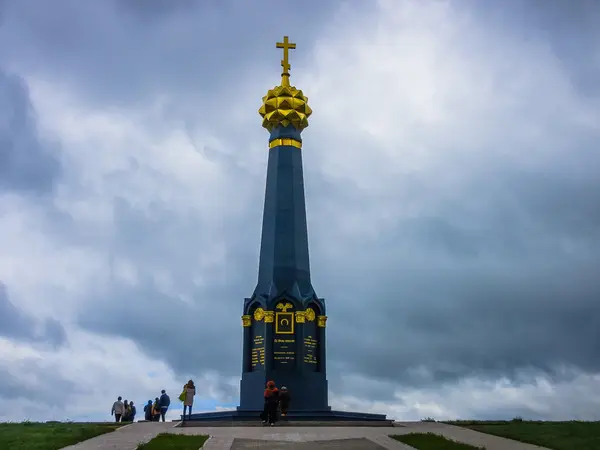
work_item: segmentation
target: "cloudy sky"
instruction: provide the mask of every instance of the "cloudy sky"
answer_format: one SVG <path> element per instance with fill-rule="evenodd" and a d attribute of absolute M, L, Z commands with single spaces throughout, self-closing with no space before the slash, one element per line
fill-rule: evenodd
<path fill-rule="evenodd" d="M 117 394 L 142 404 L 164 387 L 174 395 L 189 377 L 198 381 L 200 411 L 237 405 L 241 366 L 242 302 L 256 284 L 268 137 L 257 112 L 262 96 L 279 81 L 281 55 L 274 45 L 285 33 L 298 45 L 292 56 L 292 83 L 304 90 L 315 113 L 302 136 L 313 286 L 328 303 L 328 374 L 332 407 L 386 413 L 397 419 L 490 418 L 600 419 L 600 124 L 600 5 L 597 1 L 537 0 L 436 0 L 306 1 L 298 1 L 177 0 L 0 0 L 0 400 L 0 420 L 105 420 Z"/>

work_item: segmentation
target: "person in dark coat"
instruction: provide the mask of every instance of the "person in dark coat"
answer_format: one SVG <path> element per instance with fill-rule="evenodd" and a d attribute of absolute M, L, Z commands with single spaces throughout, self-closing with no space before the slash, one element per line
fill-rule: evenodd
<path fill-rule="evenodd" d="M 129 421 L 133 422 L 135 421 L 135 417 L 137 413 L 137 410 L 135 406 L 133 401 L 131 401 L 129 405 L 130 407 L 130 412 Z"/>
<path fill-rule="evenodd" d="M 264 392 L 264 397 L 265 403 L 263 415 L 263 423 L 269 423 L 272 427 L 277 420 L 277 412 L 279 397 L 279 392 L 274 382 L 273 381 L 269 381 Z"/>
<path fill-rule="evenodd" d="M 152 400 L 148 400 L 148 403 L 144 406 L 145 420 L 148 421 L 152 421 L 152 417 L 153 417 L 152 413 L 153 405 Z"/>
<path fill-rule="evenodd" d="M 288 390 L 287 387 L 283 386 L 282 387 L 279 392 L 279 406 L 281 413 L 282 417 L 288 416 L 287 415 L 291 398 Z"/>
<path fill-rule="evenodd" d="M 162 390 L 161 393 L 159 400 L 162 422 L 165 422 L 165 416 L 167 412 L 170 405 L 170 397 L 167 395 L 165 390 Z"/>

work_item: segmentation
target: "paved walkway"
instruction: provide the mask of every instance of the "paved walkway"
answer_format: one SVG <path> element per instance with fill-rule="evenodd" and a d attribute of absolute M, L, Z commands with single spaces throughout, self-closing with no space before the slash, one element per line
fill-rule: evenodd
<path fill-rule="evenodd" d="M 238 450 L 249 449 L 272 450 L 331 450 L 335 449 L 354 450 L 410 450 L 413 448 L 389 438 L 389 436 L 417 432 L 432 432 L 454 440 L 490 450 L 544 450 L 543 448 L 481 433 L 467 429 L 439 423 L 419 422 L 396 423 L 394 427 L 295 427 L 291 426 L 259 427 L 196 427 L 176 428 L 177 422 L 165 423 L 135 423 L 112 432 L 66 448 L 70 450 L 135 450 L 139 444 L 147 442 L 160 433 L 172 433 L 190 435 L 211 435 L 202 450 Z"/>

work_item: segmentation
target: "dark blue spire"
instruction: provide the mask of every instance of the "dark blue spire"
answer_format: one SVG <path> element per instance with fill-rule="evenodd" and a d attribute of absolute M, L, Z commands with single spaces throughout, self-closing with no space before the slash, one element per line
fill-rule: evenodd
<path fill-rule="evenodd" d="M 311 284 L 302 158 L 300 131 L 296 130 L 291 124 L 286 127 L 277 127 L 272 130 L 270 139 L 260 255 L 258 282 L 254 294 L 271 300 L 285 293 L 290 297 L 302 300 L 315 295 Z"/>

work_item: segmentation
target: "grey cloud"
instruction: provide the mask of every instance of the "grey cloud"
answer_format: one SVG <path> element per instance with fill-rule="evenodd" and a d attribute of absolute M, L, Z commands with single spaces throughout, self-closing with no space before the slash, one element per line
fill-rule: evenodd
<path fill-rule="evenodd" d="M 122 198 L 114 201 L 117 232 L 111 247 L 115 267 L 120 260 L 132 262 L 141 275 L 139 282 L 128 284 L 114 277 L 108 286 L 96 286 L 96 295 L 92 296 L 79 313 L 78 323 L 86 329 L 102 334 L 115 334 L 134 339 L 147 354 L 165 361 L 179 374 L 209 370 L 215 370 L 229 374 L 237 373 L 241 364 L 241 309 L 244 297 L 250 295 L 254 287 L 256 272 L 253 253 L 245 251 L 248 243 L 259 234 L 259 213 L 254 214 L 256 220 L 253 226 L 239 228 L 241 223 L 223 224 L 216 229 L 206 221 L 215 217 L 204 218 L 194 213 L 183 216 L 158 201 L 148 210 L 144 211 L 133 207 Z M 226 266 L 207 267 L 201 273 L 198 268 L 213 257 L 213 242 L 222 243 L 223 235 L 233 236 L 219 251 L 225 251 Z M 169 273 L 176 288 L 172 290 L 161 289 L 155 281 L 155 273 Z M 196 283 L 199 274 L 205 280 Z M 195 236 L 194 242 L 190 241 L 189 236 Z M 225 396 L 228 388 L 223 386 Z"/>
<path fill-rule="evenodd" d="M 239 314 L 233 315 L 231 305 L 240 299 L 226 297 L 231 290 L 224 289 L 216 295 L 210 295 L 206 292 L 199 293 L 203 298 L 195 304 L 188 304 L 174 294 L 162 294 L 151 280 L 144 280 L 139 287 L 132 287 L 115 282 L 109 291 L 105 292 L 102 299 L 92 303 L 80 313 L 79 324 L 86 329 L 102 334 L 122 336 L 134 340 L 146 354 L 153 358 L 159 358 L 167 363 L 180 375 L 209 370 L 216 370 L 227 373 L 235 373 L 241 364 L 240 355 L 241 332 Z"/>
<path fill-rule="evenodd" d="M 160 19 L 164 20 L 168 18 L 172 15 L 180 12 L 188 14 L 195 11 L 198 7 L 199 3 L 192 0 L 182 0 L 177 2 L 173 2 L 169 0 L 156 0 L 152 2 L 148 2 L 143 0 L 127 0 L 115 2 L 115 9 L 118 11 L 125 11 L 140 16 L 145 19 Z"/>
<path fill-rule="evenodd" d="M 27 314 L 18 308 L 10 301 L 6 287 L 3 283 L 0 282 L 0 335 L 13 339 L 46 345 L 57 348 L 66 344 L 67 340 L 66 332 L 62 324 L 54 318 L 47 318 L 41 321 L 34 317 Z"/>
<path fill-rule="evenodd" d="M 107 286 L 96 286 L 94 294 L 79 311 L 78 322 L 80 326 L 95 333 L 124 336 L 135 341 L 146 354 L 165 361 L 180 375 L 214 370 L 227 377 L 239 375 L 241 368 L 241 315 L 243 299 L 251 294 L 255 286 L 257 273 L 257 256 L 261 214 L 260 207 L 238 212 L 229 222 L 216 216 L 194 211 L 183 215 L 162 202 L 154 202 L 149 209 L 136 209 L 123 198 L 115 199 L 115 238 L 110 245 L 115 267 L 120 259 L 133 262 L 142 277 L 137 283 L 129 284 L 113 278 Z M 256 204 L 261 204 L 260 177 L 252 178 L 245 172 L 239 172 L 240 190 L 247 186 L 254 186 Z M 161 289 L 155 281 L 155 273 L 169 273 L 176 288 L 172 290 Z M 214 251 L 224 252 L 225 264 L 199 270 L 203 263 L 212 259 Z M 218 395 L 229 402 L 233 396 L 230 385 L 223 383 L 215 385 Z M 201 275 L 202 281 L 194 281 Z"/>
<path fill-rule="evenodd" d="M 51 408 L 65 408 L 70 400 L 70 396 L 82 392 L 79 386 L 59 375 L 55 370 L 50 370 L 38 361 L 33 359 L 24 359 L 18 362 L 12 362 L 10 368 L 0 365 L 0 397 L 5 401 L 26 399 Z"/>
<path fill-rule="evenodd" d="M 600 194 L 600 175 L 565 180 L 565 173 L 558 172 L 541 175 L 522 173 L 499 177 L 505 190 L 477 189 L 477 183 L 455 193 L 465 201 L 459 209 L 437 207 L 438 216 L 401 219 L 387 231 L 378 235 L 377 240 L 352 245 L 353 258 L 334 252 L 330 259 L 319 262 L 319 270 L 315 275 L 316 288 L 329 299 L 330 336 L 331 358 L 351 373 L 362 373 L 370 377 L 399 381 L 408 386 L 438 384 L 472 376 L 490 379 L 507 376 L 517 382 L 529 382 L 542 371 L 557 380 L 563 377 L 561 370 L 566 366 L 590 373 L 599 373 L 600 283 L 597 278 L 600 245 L 599 210 L 596 200 Z M 335 218 L 326 213 L 319 221 L 317 230 Z M 366 331 L 362 335 L 353 332 L 358 325 Z M 319 241 L 313 256 L 327 243 Z M 367 331 L 377 329 L 377 337 Z"/>
<path fill-rule="evenodd" d="M 600 4 L 594 0 L 583 0 L 576 2 L 567 2 L 560 0 L 539 0 L 515 1 L 499 3 L 492 0 L 487 0 L 476 4 L 487 21 L 495 23 L 506 32 L 514 36 L 517 32 L 529 38 L 533 37 L 549 45 L 556 56 L 562 69 L 567 73 L 574 87 L 585 95 L 600 96 L 600 88 L 597 80 L 600 73 L 600 62 L 597 51 L 600 38 Z"/>
<path fill-rule="evenodd" d="M 361 190 L 352 180 L 333 180 L 320 174 L 318 166 L 306 165 L 307 203 L 314 287 L 327 299 L 330 317 L 328 342 L 331 379 L 339 383 L 341 373 L 356 373 L 409 386 L 429 386 L 455 382 L 466 377 L 493 379 L 506 376 L 518 384 L 527 384 L 542 372 L 556 380 L 574 376 L 560 371 L 566 365 L 585 372 L 598 372 L 598 327 L 600 286 L 594 277 L 600 262 L 599 208 L 596 200 L 600 195 L 600 178 L 592 133 L 561 124 L 561 132 L 571 144 L 568 154 L 578 157 L 564 160 L 566 152 L 549 141 L 545 159 L 532 170 L 524 170 L 515 160 L 500 158 L 493 147 L 486 150 L 488 157 L 472 162 L 467 173 L 450 160 L 446 170 L 461 174 L 461 183 L 451 187 L 429 179 L 430 174 L 413 174 L 391 181 L 384 196 Z M 88 328 L 107 333 L 124 333 L 166 360 L 178 371 L 219 370 L 229 376 L 238 375 L 241 343 L 237 334 L 243 297 L 250 293 L 255 284 L 264 178 L 236 168 L 234 180 L 252 193 L 247 205 L 233 216 L 216 217 L 198 212 L 183 216 L 159 202 L 143 213 L 122 200 L 115 202 L 116 250 L 119 256 L 137 262 L 142 273 L 164 268 L 176 279 L 177 290 L 195 298 L 196 307 L 182 307 L 199 325 L 186 325 L 176 351 L 168 340 L 161 341 L 104 320 L 92 325 L 92 304 L 82 314 L 82 323 Z M 132 301 L 130 317 L 147 317 L 143 308 L 169 305 L 161 315 L 174 324 L 178 309 L 175 291 L 157 296 L 152 290 L 143 294 L 147 302 Z M 199 288 L 191 282 L 203 257 L 209 258 L 214 242 L 226 247 L 227 261 L 210 270 L 211 286 Z M 378 233 L 344 237 L 336 230 L 341 223 L 360 223 Z M 201 309 L 216 299 L 214 311 L 234 334 L 216 330 Z M 209 342 L 216 335 L 229 356 L 221 359 L 212 349 L 197 350 L 197 342 Z M 407 217 L 402 213 L 404 202 L 423 205 L 424 212 Z M 120 304 L 108 302 L 103 312 L 112 317 L 120 313 Z M 204 357 L 191 365 L 184 355 L 200 351 Z M 371 395 L 385 397 L 386 389 L 375 389 Z M 220 159 L 220 164 L 235 168 L 233 160 Z M 140 298 L 141 289 L 122 296 Z M 382 210 L 388 211 L 386 222 L 378 221 Z M 124 287 L 116 284 L 113 289 L 121 293 Z M 174 261 L 167 269 L 165 261 Z"/>
<path fill-rule="evenodd" d="M 27 86 L 23 79 L 15 75 L 11 75 L 0 68 L 0 135 L 0 188 L 35 193 L 45 193 L 51 191 L 57 178 L 62 171 L 56 146 L 42 141 L 38 134 L 35 113 L 31 104 Z"/>
<path fill-rule="evenodd" d="M 334 4 L 324 5 L 316 0 L 305 2 L 301 11 L 297 11 L 294 20 L 289 20 L 289 7 L 297 8 L 296 4 L 274 0 L 242 5 L 232 0 L 215 2 L 150 2 L 132 1 L 80 2 L 69 0 L 58 0 L 50 4 L 27 1 L 10 1 L 5 9 L 6 25 L 0 32 L 0 39 L 14 43 L 0 50 L 0 56 L 20 67 L 42 71 L 52 78 L 67 82 L 84 98 L 97 104 L 123 105 L 142 104 L 155 94 L 162 95 L 167 88 L 169 95 L 177 98 L 178 109 L 211 110 L 221 101 L 224 88 L 231 96 L 231 88 L 244 80 L 245 74 L 256 66 L 256 62 L 268 58 L 274 71 L 279 63 L 273 48 L 265 47 L 264 42 L 273 42 L 284 34 L 303 38 L 306 49 L 314 44 L 305 37 L 312 35 L 325 23 Z M 206 85 L 220 88 L 206 90 Z M 206 114 L 207 121 L 212 114 Z"/>
<path fill-rule="evenodd" d="M 486 379 L 509 378 L 516 384 L 528 383 L 541 372 L 556 381 L 572 378 L 579 372 L 599 373 L 600 287 L 596 274 L 600 263 L 598 137 L 552 115 L 542 124 L 550 136 L 538 142 L 550 148 L 529 172 L 513 160 L 503 161 L 501 147 L 513 145 L 506 116 L 496 124 L 499 133 L 468 168 L 448 159 L 446 168 L 462 181 L 455 186 L 446 185 L 430 173 L 401 176 L 389 182 L 385 192 L 369 193 L 352 180 L 338 180 L 320 173 L 317 158 L 305 166 L 310 245 L 314 287 L 328 301 L 328 333 L 329 377 L 334 391 L 360 395 L 360 391 L 342 383 L 342 373 L 362 374 L 376 381 L 362 394 L 374 399 L 388 399 L 393 387 L 438 386 L 471 377 Z M 241 361 L 241 313 L 243 298 L 251 293 L 256 282 L 264 176 L 245 171 L 234 158 L 217 156 L 212 159 L 248 194 L 248 203 L 234 213 L 190 209 L 185 214 L 157 201 L 142 210 L 121 197 L 114 200 L 114 229 L 93 228 L 55 211 L 45 225 L 62 244 L 104 250 L 108 260 L 130 262 L 138 272 L 138 280 L 127 284 L 115 274 L 109 283 L 93 285 L 79 312 L 79 326 L 96 333 L 129 337 L 153 358 L 164 360 L 179 374 L 214 370 L 225 376 L 239 376 Z M 251 31 L 270 18 L 264 15 L 275 2 L 251 10 L 235 9 L 229 22 L 224 19 L 227 10 L 213 11 L 210 6 L 188 10 L 185 3 L 167 10 L 164 3 L 128 2 L 113 10 L 105 3 L 63 2 L 60 7 L 25 10 L 17 1 L 10 5 L 11 22 L 3 33 L 14 33 L 18 50 L 0 49 L 16 66 L 42 68 L 54 77 L 61 73 L 84 93 L 87 101 L 134 104 L 150 91 L 184 92 L 195 108 L 210 111 L 208 124 L 220 130 L 228 126 L 214 100 L 239 77 L 240 66 L 272 56 L 272 49 L 264 48 L 265 36 Z M 0 306 L 12 322 L 1 325 L 11 337 L 20 338 L 12 323 L 29 323 L 5 297 Z M 215 27 L 226 24 L 237 32 L 227 33 L 218 52 L 213 51 Z M 330 131 L 311 125 L 315 145 L 305 153 L 325 151 L 317 139 Z M 556 129 L 571 148 L 554 155 Z M 357 225 L 370 232 L 340 233 L 342 223 Z M 291 24 L 290 34 L 310 35 L 301 21 Z M 405 215 L 403 208 L 407 202 L 423 206 L 418 214 Z M 354 142 L 348 142 L 343 157 L 365 150 Z M 528 101 L 523 116 L 535 112 L 536 102 Z M 44 23 L 56 24 L 64 33 L 50 33 Z M 235 48 L 240 35 L 249 35 L 241 51 Z M 230 398 L 231 386 L 222 385 L 218 394 Z M 172 279 L 172 287 L 158 282 L 165 273 Z M 450 156 L 459 150 L 438 143 Z M 60 335 L 60 323 L 45 326 Z M 109 182 L 117 184 L 124 174 L 115 174 Z M 515 408 L 502 414 L 530 413 Z"/>
<path fill-rule="evenodd" d="M 600 193 L 599 177 L 565 179 L 559 172 L 538 175 L 519 172 L 498 174 L 496 181 L 486 177 L 484 169 L 475 171 L 467 186 L 455 194 L 465 202 L 455 208 L 438 201 L 435 215 L 400 219 L 377 235 L 377 240 L 343 241 L 331 225 L 344 220 L 357 204 L 369 204 L 375 201 L 350 183 L 330 183 L 308 169 L 307 186 L 313 186 L 308 201 L 314 285 L 328 300 L 330 318 L 329 338 L 330 378 L 339 380 L 339 373 L 356 373 L 413 386 L 434 385 L 472 376 L 488 379 L 507 376 L 516 383 L 528 383 L 541 372 L 559 380 L 565 377 L 561 369 L 568 365 L 585 372 L 597 372 L 600 306 L 596 303 L 600 289 L 595 277 L 600 239 L 594 224 L 599 213 L 593 201 Z M 81 325 L 95 331 L 121 334 L 136 340 L 150 354 L 162 357 L 180 372 L 218 370 L 229 376 L 238 375 L 240 355 L 239 317 L 243 298 L 255 286 L 262 184 L 257 182 L 255 201 L 216 234 L 198 217 L 190 216 L 185 219 L 158 205 L 148 217 L 120 200 L 116 212 L 120 255 L 144 262 L 139 268 L 160 266 L 156 258 L 179 262 L 168 269 L 177 281 L 177 289 L 193 297 L 196 305 L 183 304 L 174 293 L 160 294 L 154 284 L 142 281 L 136 289 L 114 284 L 114 292 L 92 304 L 81 314 Z M 197 288 L 190 281 L 208 240 L 224 242 L 229 257 L 208 287 Z M 144 327 L 160 322 L 162 329 L 176 327 L 179 336 L 160 338 L 161 333 L 147 333 Z M 431 202 L 430 191 L 418 191 L 421 181 L 414 179 L 411 193 Z M 579 242 L 576 254 L 562 244 L 570 240 Z M 488 189 L 479 189 L 479 173 L 488 182 Z M 385 398 L 387 389 L 377 389 L 370 395 Z M 148 237 L 137 246 L 135 236 Z M 218 348 L 207 344 L 218 337 Z M 363 220 L 369 220 L 368 210 L 363 210 Z M 365 330 L 361 335 L 354 332 L 356 326 Z M 253 220 L 243 220 L 245 213 Z"/>

